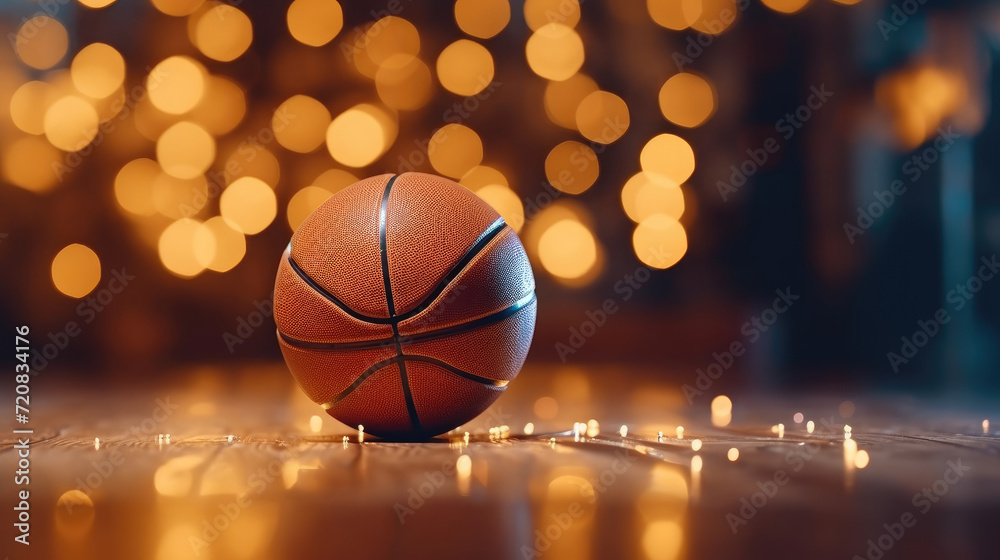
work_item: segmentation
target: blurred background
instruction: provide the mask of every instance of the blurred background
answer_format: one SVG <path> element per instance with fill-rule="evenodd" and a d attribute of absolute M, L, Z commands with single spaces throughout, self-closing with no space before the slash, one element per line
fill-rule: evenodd
<path fill-rule="evenodd" d="M 423 171 L 451 177 L 493 204 L 522 237 L 538 281 L 539 313 L 531 364 L 625 364 L 625 370 L 697 387 L 698 377 L 728 371 L 714 391 L 819 388 L 973 392 L 995 391 L 1000 288 L 991 284 L 1000 234 L 994 75 L 1000 31 L 1000 6 L 988 1 L 882 0 L 542 0 L 207 2 L 200 0 L 0 1 L 0 27 L 10 47 L 0 50 L 0 290 L 0 327 L 32 326 L 35 369 L 130 383 L 167 367 L 281 361 L 270 316 L 270 301 L 277 261 L 297 225 L 327 197 L 362 177 L 388 172 Z"/>

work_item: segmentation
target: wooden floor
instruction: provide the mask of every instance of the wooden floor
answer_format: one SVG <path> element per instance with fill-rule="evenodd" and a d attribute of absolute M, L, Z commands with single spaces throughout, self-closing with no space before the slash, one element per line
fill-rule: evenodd
<path fill-rule="evenodd" d="M 0 448 L 7 554 L 10 558 L 87 559 L 474 558 L 618 559 L 727 558 L 999 558 L 1000 432 L 982 425 L 992 409 L 1000 427 L 1000 409 L 988 403 L 959 407 L 900 398 L 844 402 L 844 397 L 733 398 L 732 418 L 711 417 L 708 394 L 689 406 L 676 383 L 642 381 L 651 377 L 609 368 L 586 370 L 561 367 L 527 369 L 490 411 L 455 433 L 428 443 L 381 442 L 337 423 L 300 395 L 281 364 L 262 364 L 228 371 L 207 367 L 141 378 L 174 380 L 101 390 L 49 376 L 33 383 L 30 460 L 30 547 L 12 542 L 15 488 L 9 483 L 18 463 L 16 440 L 6 435 Z"/>

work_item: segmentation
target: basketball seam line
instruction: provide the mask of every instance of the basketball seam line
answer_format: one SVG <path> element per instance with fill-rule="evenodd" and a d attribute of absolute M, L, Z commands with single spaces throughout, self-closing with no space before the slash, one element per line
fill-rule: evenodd
<path fill-rule="evenodd" d="M 438 298 L 466 268 L 477 255 L 494 239 L 507 228 L 503 218 L 499 218 L 484 230 L 462 257 L 423 300 L 415 307 L 409 311 L 394 317 L 383 318 L 366 315 L 355 310 L 320 285 L 306 273 L 289 254 L 288 260 L 289 264 L 295 273 L 315 291 L 352 317 L 361 321 L 374 324 L 390 324 L 402 322 L 421 313 L 431 306 Z"/>
<path fill-rule="evenodd" d="M 523 296 L 516 302 L 510 306 L 499 311 L 472 321 L 412 335 L 400 336 L 405 339 L 407 344 L 426 342 L 454 335 L 463 334 L 498 322 L 515 314 L 535 301 L 535 295 L 533 291 Z M 279 331 L 278 333 L 285 342 L 291 346 L 302 349 L 335 351 L 340 350 L 355 350 L 384 348 L 395 344 L 395 337 L 364 341 L 329 343 L 306 341 L 291 337 Z"/>
<path fill-rule="evenodd" d="M 392 187 L 399 176 L 394 174 L 388 181 L 385 187 L 379 210 L 379 240 L 383 278 L 388 312 L 392 321 L 391 326 L 398 359 L 403 356 L 402 346 L 398 329 L 398 320 L 396 316 L 388 260 L 387 237 L 387 223 L 388 203 Z M 406 371 L 405 360 L 398 361 L 399 375 L 405 402 L 412 429 L 419 433 L 423 432 L 415 406 Z"/>
<path fill-rule="evenodd" d="M 346 388 L 331 400 L 321 405 L 324 409 L 328 410 L 347 397 L 370 377 L 379 371 L 394 363 L 409 361 L 416 361 L 434 364 L 459 377 L 475 382 L 488 388 L 501 391 L 505 390 L 510 381 L 504 380 L 495 380 L 475 375 L 455 367 L 448 363 L 428 356 L 408 354 L 410 355 L 398 355 L 379 361 L 368 368 Z"/>

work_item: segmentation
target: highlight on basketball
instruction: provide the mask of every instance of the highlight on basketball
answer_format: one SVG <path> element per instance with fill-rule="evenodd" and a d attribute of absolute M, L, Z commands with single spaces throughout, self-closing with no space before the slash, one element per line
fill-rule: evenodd
<path fill-rule="evenodd" d="M 1000 515 L 1000 279 L 1000 170 L 996 165 L 1000 3 L 990 0 L 327 0 L 11 0 L 0 6 L 0 208 L 0 330 L 6 332 L 5 431 L 0 437 L 4 559 L 272 560 L 277 558 L 594 560 L 999 558 L 994 526 Z"/>

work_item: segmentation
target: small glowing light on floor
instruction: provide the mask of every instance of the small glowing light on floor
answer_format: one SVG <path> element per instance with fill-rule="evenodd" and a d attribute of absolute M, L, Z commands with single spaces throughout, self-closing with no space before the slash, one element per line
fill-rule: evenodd
<path fill-rule="evenodd" d="M 345 449 L 348 447 L 349 441 L 349 437 L 347 436 L 343 436 L 342 441 L 343 445 Z"/>
<path fill-rule="evenodd" d="M 525 426 L 523 431 L 525 435 L 532 435 L 534 431 L 535 427 L 533 423 L 532 422 L 528 422 Z"/>
<path fill-rule="evenodd" d="M 771 433 L 772 433 L 776 434 L 778 430 L 778 426 L 776 425 L 772 425 L 771 428 Z"/>
<path fill-rule="evenodd" d="M 99 438 L 95 438 L 94 442 L 94 446 L 95 450 L 99 450 L 100 448 L 100 442 Z"/>
<path fill-rule="evenodd" d="M 595 437 L 600 434 L 600 427 L 598 421 L 595 419 L 589 419 L 586 425 L 586 433 L 588 437 Z"/>
<path fill-rule="evenodd" d="M 472 461 L 470 456 L 463 454 L 458 457 L 456 462 L 457 480 L 459 488 L 459 493 L 462 495 L 468 495 L 469 493 L 470 478 L 472 470 Z"/>
<path fill-rule="evenodd" d="M 556 439 L 553 437 L 552 436 L 549 440 L 550 445 L 554 448 L 556 443 Z"/>
<path fill-rule="evenodd" d="M 815 427 L 815 422 L 811 420 L 806 423 L 806 427 L 807 433 L 813 434 Z"/>
<path fill-rule="evenodd" d="M 844 428 L 844 435 L 845 439 L 851 439 L 852 437 L 852 427 L 849 425 L 845 425 Z"/>
<path fill-rule="evenodd" d="M 662 441 L 663 437 L 663 433 L 662 431 L 658 431 L 657 437 L 657 441 L 659 442 Z"/>
<path fill-rule="evenodd" d="M 227 438 L 227 443 L 231 443 L 233 442 L 234 436 L 232 435 L 228 435 Z"/>
<path fill-rule="evenodd" d="M 622 438 L 623 437 L 627 437 L 628 432 L 628 428 L 627 425 L 622 425 L 619 431 Z"/>
<path fill-rule="evenodd" d="M 679 425 L 676 429 L 676 435 L 677 439 L 683 439 L 684 435 L 684 427 Z"/>
<path fill-rule="evenodd" d="M 845 468 L 852 469 L 855 465 L 858 448 L 856 440 L 850 439 L 845 439 L 843 443 Z"/>
<path fill-rule="evenodd" d="M 868 452 L 864 450 L 859 450 L 856 455 L 854 459 L 854 463 L 856 468 L 860 469 L 864 469 L 869 463 L 870 458 Z"/>
<path fill-rule="evenodd" d="M 802 423 L 804 419 L 804 415 L 800 412 L 796 412 L 793 416 L 793 420 L 796 424 L 800 424 Z"/>
<path fill-rule="evenodd" d="M 982 423 L 983 433 L 988 435 L 989 431 L 990 423 L 988 419 L 984 419 Z"/>
<path fill-rule="evenodd" d="M 318 433 L 322 429 L 323 421 L 321 417 L 317 415 L 312 415 L 309 422 L 310 431 L 314 433 Z"/>
<path fill-rule="evenodd" d="M 693 472 L 701 472 L 703 465 L 703 461 L 700 455 L 694 455 L 691 460 L 691 468 Z"/>
<path fill-rule="evenodd" d="M 783 438 L 784 436 L 784 425 L 783 423 L 779 423 L 777 432 L 779 438 Z"/>
<path fill-rule="evenodd" d="M 171 434 L 167 433 L 165 436 L 165 443 L 169 445 L 170 444 Z"/>
<path fill-rule="evenodd" d="M 730 448 L 727 454 L 727 458 L 731 461 L 734 462 L 738 460 L 740 454 L 738 449 L 734 447 L 735 448 Z"/>
<path fill-rule="evenodd" d="M 364 429 L 363 425 L 358 424 L 358 442 L 360 443 L 364 441 Z"/>
<path fill-rule="evenodd" d="M 509 438 L 510 433 L 510 429 L 508 425 L 502 425 L 499 427 L 499 431 L 500 437 L 504 439 Z"/>
<path fill-rule="evenodd" d="M 691 443 L 691 448 L 692 450 L 697 452 L 698 451 L 702 448 L 702 441 L 699 439 L 694 439 Z"/>

